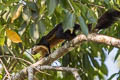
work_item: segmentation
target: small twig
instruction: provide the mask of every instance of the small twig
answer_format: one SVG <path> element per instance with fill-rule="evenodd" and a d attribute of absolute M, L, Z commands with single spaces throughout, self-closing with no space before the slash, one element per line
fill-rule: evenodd
<path fill-rule="evenodd" d="M 93 6 L 104 9 L 106 8 L 103 6 L 98 5 L 90 3 L 88 3 L 88 5 Z"/>
<path fill-rule="evenodd" d="M 20 58 L 14 56 L 13 58 L 13 56 L 3 55 L 1 57 L 0 55 L 0 59 L 2 57 L 11 57 L 11 58 L 20 60 L 25 62 L 31 65 L 32 63 L 31 62 L 24 59 Z"/>
<path fill-rule="evenodd" d="M 14 66 L 17 65 L 17 61 L 16 61 L 12 59 L 13 60 L 9 61 L 9 63 L 7 67 L 7 68 L 9 72 L 10 74 L 13 68 L 14 70 Z"/>
<path fill-rule="evenodd" d="M 12 51 L 12 50 L 8 48 L 9 52 L 13 55 L 14 58 L 15 56 L 15 55 Z M 7 47 L 8 47 L 8 46 L 7 45 Z"/>
<path fill-rule="evenodd" d="M 82 80 L 80 77 L 78 72 L 77 71 L 73 71 L 72 73 L 74 76 L 76 80 Z"/>
<path fill-rule="evenodd" d="M 10 74 L 7 69 L 5 65 L 1 59 L 0 57 L 0 61 L 2 65 L 5 70 L 5 71 L 8 76 L 9 80 L 11 80 L 11 78 Z"/>
<path fill-rule="evenodd" d="M 6 80 L 6 78 L 8 78 L 7 74 L 6 73 L 2 80 Z"/>
<path fill-rule="evenodd" d="M 75 11 L 70 1 L 71 0 L 67 0 L 73 12 L 75 12 Z"/>
<path fill-rule="evenodd" d="M 31 65 L 32 65 L 32 63 L 28 61 L 21 58 L 11 56 L 5 55 L 1 56 L 0 57 L 9 57 L 23 61 Z M 50 76 L 51 75 L 47 73 L 39 70 L 38 69 L 34 67 L 32 67 L 36 69 L 34 70 L 37 70 L 39 72 Z"/>

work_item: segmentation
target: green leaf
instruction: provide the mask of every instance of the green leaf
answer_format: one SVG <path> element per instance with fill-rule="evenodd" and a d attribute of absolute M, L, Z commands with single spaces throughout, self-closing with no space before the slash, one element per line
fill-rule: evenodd
<path fill-rule="evenodd" d="M 94 66 L 98 69 L 100 68 L 100 66 L 96 60 L 94 59 L 93 55 L 89 54 L 91 60 Z"/>
<path fill-rule="evenodd" d="M 93 76 L 96 75 L 95 71 L 91 64 L 88 54 L 84 54 L 83 57 L 83 66 L 87 72 L 88 74 L 89 80 L 93 80 Z"/>
<path fill-rule="evenodd" d="M 27 25 L 27 23 L 25 21 L 21 26 L 18 31 L 18 33 L 22 36 L 26 29 Z"/>
<path fill-rule="evenodd" d="M 99 80 L 103 80 L 101 79 L 105 80 L 103 79 L 104 77 L 104 75 L 100 73 L 97 74 L 99 78 Z"/>
<path fill-rule="evenodd" d="M 14 5 L 16 6 L 12 6 L 10 10 L 11 14 L 11 16 L 15 16 L 14 15 L 16 12 L 19 6 L 20 5 Z"/>
<path fill-rule="evenodd" d="M 36 20 L 38 18 L 39 14 L 39 10 L 36 4 L 37 3 L 31 2 L 27 2 L 27 5 L 30 10 L 31 10 L 31 15 L 33 16 L 31 16 L 33 20 Z"/>
<path fill-rule="evenodd" d="M 10 5 L 12 3 L 19 2 L 19 0 L 3 0 L 1 1 L 7 5 Z"/>
<path fill-rule="evenodd" d="M 88 7 L 87 6 L 82 4 L 83 3 L 77 4 L 78 7 L 80 7 L 81 13 L 81 15 L 85 18 L 86 18 L 87 10 L 88 12 Z"/>
<path fill-rule="evenodd" d="M 4 10 L 6 8 L 4 4 L 0 3 L 0 10 Z"/>
<path fill-rule="evenodd" d="M 103 65 L 100 67 L 101 72 L 105 74 L 106 75 L 108 75 L 108 70 L 106 65 L 105 64 L 101 64 Z"/>
<path fill-rule="evenodd" d="M 120 74 L 117 78 L 117 80 L 120 80 Z"/>
<path fill-rule="evenodd" d="M 36 41 L 39 37 L 39 32 L 38 25 L 37 25 L 34 23 L 33 22 L 30 26 L 30 28 L 29 33 L 33 41 L 36 42 Z"/>
<path fill-rule="evenodd" d="M 75 15 L 67 11 L 64 19 L 63 26 L 64 30 L 67 30 L 73 28 L 75 21 Z"/>
<path fill-rule="evenodd" d="M 114 60 L 115 62 L 120 54 L 120 50 L 118 50 L 118 52 L 115 56 Z"/>
<path fill-rule="evenodd" d="M 1 73 L 0 75 L 0 79 L 2 80 L 3 77 Z M 2 71 L 2 70 L 1 69 L 1 71 Z"/>
<path fill-rule="evenodd" d="M 0 34 L 0 46 L 3 46 L 5 41 L 5 31 L 1 31 Z"/>
<path fill-rule="evenodd" d="M 105 52 L 102 50 L 100 51 L 101 55 L 100 54 L 101 58 L 101 62 L 104 62 L 106 58 Z"/>
<path fill-rule="evenodd" d="M 30 21 L 31 16 L 31 12 L 29 8 L 28 7 L 24 7 L 26 8 L 23 8 L 23 11 L 22 16 L 25 21 Z"/>
<path fill-rule="evenodd" d="M 99 50 L 98 44 L 97 43 L 93 44 L 92 42 L 89 42 L 89 46 L 92 48 L 90 49 L 92 53 L 92 56 L 97 57 L 98 55 L 98 53 L 97 53 Z"/>
<path fill-rule="evenodd" d="M 90 22 L 91 23 L 96 23 L 97 21 L 96 15 L 95 14 L 92 10 L 88 9 L 87 14 L 88 19 Z"/>
<path fill-rule="evenodd" d="M 25 51 L 23 55 L 24 59 L 33 63 L 35 62 L 34 58 L 27 52 L 31 52 L 28 50 L 26 51 Z"/>
<path fill-rule="evenodd" d="M 61 4 L 63 8 L 67 8 L 69 5 L 67 0 L 60 0 L 60 4 Z"/>
<path fill-rule="evenodd" d="M 9 21 L 10 14 L 9 16 L 9 11 L 7 11 L 3 14 L 2 18 L 7 22 L 8 19 Z"/>
<path fill-rule="evenodd" d="M 83 65 L 85 69 L 89 70 L 91 66 L 90 63 L 89 59 L 87 54 L 84 54 L 83 57 Z"/>
<path fill-rule="evenodd" d="M 38 11 L 38 7 L 37 7 L 36 3 L 32 2 L 26 2 L 28 7 L 33 11 Z"/>
<path fill-rule="evenodd" d="M 115 73 L 112 75 L 111 76 L 108 80 L 112 80 L 118 73 Z"/>
<path fill-rule="evenodd" d="M 62 60 L 62 64 L 65 68 L 70 62 L 70 53 L 66 54 L 65 56 L 63 56 Z"/>
<path fill-rule="evenodd" d="M 43 35 L 45 33 L 46 29 L 46 27 L 44 23 L 42 22 L 44 21 L 39 21 L 38 24 L 39 32 Z"/>
<path fill-rule="evenodd" d="M 79 21 L 82 32 L 86 35 L 88 35 L 88 28 L 82 16 L 79 16 Z"/>
<path fill-rule="evenodd" d="M 48 6 L 47 4 L 48 12 L 49 17 L 54 11 L 58 3 L 58 0 L 48 0 Z"/>

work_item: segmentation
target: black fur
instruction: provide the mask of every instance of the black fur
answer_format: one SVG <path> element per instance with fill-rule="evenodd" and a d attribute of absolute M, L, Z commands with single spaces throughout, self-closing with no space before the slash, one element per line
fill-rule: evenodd
<path fill-rule="evenodd" d="M 80 30 L 80 25 L 78 24 L 74 24 L 73 31 L 72 33 L 69 29 L 64 32 L 63 28 L 62 23 L 60 23 L 56 25 L 55 28 L 52 29 L 47 35 L 42 37 L 40 41 L 37 45 L 40 46 L 41 45 L 46 47 L 46 49 L 47 47 L 50 55 L 51 52 L 50 51 L 51 45 L 55 46 L 56 45 L 60 42 L 62 41 L 60 40 L 68 40 L 68 41 L 72 39 L 76 36 L 76 30 Z M 111 10 L 106 11 L 98 20 L 97 24 L 95 28 L 96 29 L 98 30 L 108 28 L 109 27 L 116 21 L 120 18 L 120 11 L 118 11 L 114 9 L 109 9 Z M 92 24 L 88 24 L 88 28 L 90 32 L 91 30 Z"/>
<path fill-rule="evenodd" d="M 101 30 L 99 29 L 104 29 L 110 27 L 114 22 L 118 20 L 119 17 L 120 19 L 120 11 L 118 11 L 114 9 L 111 9 L 109 10 L 102 15 L 98 20 L 96 27 L 96 29 Z"/>
<path fill-rule="evenodd" d="M 47 53 L 49 54 L 52 52 L 50 51 L 51 45 L 57 45 L 59 42 L 59 40 L 68 40 L 68 41 L 72 39 L 76 36 L 75 31 L 76 33 L 76 30 L 80 29 L 80 25 L 79 24 L 75 24 L 73 28 L 73 32 L 72 33 L 69 29 L 64 32 L 63 28 L 62 23 L 60 23 L 56 25 L 55 28 L 52 29 L 47 35 L 42 37 L 38 44 L 36 46 L 38 45 L 39 47 L 41 45 L 47 47 L 49 52 Z M 37 52 L 36 53 L 33 49 L 33 53 L 36 54 Z"/>

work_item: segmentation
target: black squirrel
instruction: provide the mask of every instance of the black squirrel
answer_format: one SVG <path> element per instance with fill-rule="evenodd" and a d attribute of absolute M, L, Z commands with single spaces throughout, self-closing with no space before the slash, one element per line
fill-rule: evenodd
<path fill-rule="evenodd" d="M 107 11 L 99 18 L 95 28 L 96 29 L 101 30 L 99 29 L 104 29 L 109 27 L 120 18 L 120 11 L 113 9 L 111 9 Z"/>
<path fill-rule="evenodd" d="M 73 39 L 75 36 L 76 38 L 76 33 L 75 35 L 76 30 L 79 30 L 80 29 L 80 25 L 78 24 L 74 24 L 73 30 L 71 33 L 71 30 L 67 30 L 64 32 L 62 25 L 62 23 L 60 23 L 56 25 L 55 28 L 52 29 L 47 35 L 42 37 L 38 44 L 35 45 L 32 49 L 32 53 L 35 54 L 39 52 L 40 50 L 42 52 L 42 56 L 46 56 L 52 52 L 49 50 L 58 44 L 66 40 L 69 41 Z"/>
<path fill-rule="evenodd" d="M 62 23 L 60 23 L 56 25 L 56 27 L 51 30 L 47 35 L 42 37 L 39 43 L 32 48 L 32 53 L 35 54 L 41 51 L 42 55 L 43 56 L 47 56 L 52 52 L 49 50 L 58 44 L 66 40 L 70 41 L 71 40 L 75 37 L 76 37 L 76 30 L 80 30 L 80 25 L 78 24 L 74 24 L 73 31 L 72 33 L 70 30 L 66 30 L 65 33 L 63 29 Z M 97 31 L 101 29 L 104 29 L 109 27 L 116 21 L 120 18 L 120 11 L 113 9 L 109 9 L 111 10 L 106 11 L 98 20 L 95 28 Z"/>

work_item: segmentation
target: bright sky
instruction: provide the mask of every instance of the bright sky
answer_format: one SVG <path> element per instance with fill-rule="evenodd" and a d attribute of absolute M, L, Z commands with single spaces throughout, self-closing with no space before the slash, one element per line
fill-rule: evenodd
<path fill-rule="evenodd" d="M 107 58 L 105 62 L 105 63 L 108 68 L 108 72 L 109 70 L 107 78 L 109 78 L 112 74 L 117 73 L 118 73 L 119 70 L 118 61 L 113 62 L 115 61 L 114 60 L 118 50 L 119 49 L 115 48 L 108 54 L 107 50 L 106 53 Z M 118 80 L 116 78 L 118 77 L 116 76 L 111 80 Z M 119 55 L 119 57 L 120 57 L 120 56 Z M 118 60 L 119 60 L 119 59 L 118 58 Z"/>

